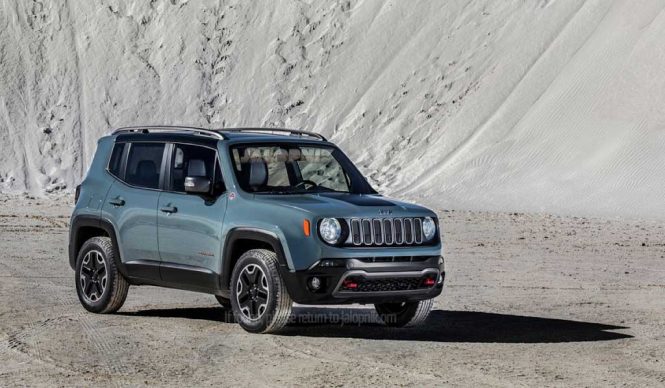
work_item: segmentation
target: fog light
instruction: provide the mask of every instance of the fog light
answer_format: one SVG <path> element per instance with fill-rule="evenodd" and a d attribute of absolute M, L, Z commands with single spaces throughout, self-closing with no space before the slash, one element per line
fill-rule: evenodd
<path fill-rule="evenodd" d="M 310 288 L 315 291 L 320 289 L 321 285 L 321 280 L 317 277 L 312 277 L 311 279 L 310 277 L 309 284 Z"/>

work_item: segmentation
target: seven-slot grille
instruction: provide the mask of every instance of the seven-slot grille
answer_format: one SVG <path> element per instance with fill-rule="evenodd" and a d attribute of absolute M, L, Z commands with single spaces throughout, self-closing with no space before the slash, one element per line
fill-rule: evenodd
<path fill-rule="evenodd" d="M 360 246 L 410 245 L 423 244 L 422 218 L 352 218 L 346 220 L 349 226 L 349 237 L 346 244 Z"/>

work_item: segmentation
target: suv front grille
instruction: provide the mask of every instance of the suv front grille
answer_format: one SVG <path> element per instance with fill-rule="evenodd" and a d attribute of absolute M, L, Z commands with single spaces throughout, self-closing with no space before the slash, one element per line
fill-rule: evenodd
<path fill-rule="evenodd" d="M 401 245 L 423 245 L 422 218 L 351 218 L 346 220 L 349 227 L 349 236 L 346 242 L 347 245 L 362 246 L 378 246 Z"/>

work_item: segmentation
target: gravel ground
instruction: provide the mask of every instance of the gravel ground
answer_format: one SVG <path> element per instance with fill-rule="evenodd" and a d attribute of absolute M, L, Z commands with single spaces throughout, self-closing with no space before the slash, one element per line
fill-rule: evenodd
<path fill-rule="evenodd" d="M 622 221 L 530 214 L 441 211 L 448 274 L 447 283 L 425 328 L 390 329 L 380 326 L 370 307 L 295 308 L 298 319 L 280 335 L 253 335 L 245 333 L 217 306 L 213 296 L 151 287 L 132 287 L 126 305 L 115 315 L 96 315 L 85 312 L 75 296 L 73 273 L 67 263 L 68 201 L 5 198 L 0 201 L 0 386 L 215 385 L 332 385 L 336 386 L 395 385 L 432 386 L 443 384 L 473 386 L 537 385 L 560 386 L 662 386 L 665 382 L 665 232 L 660 222 Z"/>

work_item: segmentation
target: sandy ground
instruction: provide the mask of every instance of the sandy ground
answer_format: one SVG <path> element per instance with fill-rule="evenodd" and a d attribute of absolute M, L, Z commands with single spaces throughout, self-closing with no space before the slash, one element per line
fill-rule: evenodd
<path fill-rule="evenodd" d="M 115 315 L 86 314 L 74 294 L 73 273 L 67 263 L 66 245 L 69 202 L 4 199 L 0 202 L 0 386 L 213 385 L 309 385 L 362 386 L 373 384 L 426 386 L 449 385 L 662 386 L 665 381 L 665 233 L 661 224 L 523 214 L 459 212 L 441 212 L 449 279 L 426 327 L 414 329 L 389 329 L 381 327 L 368 307 L 296 309 L 300 320 L 280 335 L 249 335 L 227 318 L 210 295 L 147 287 L 132 287 L 126 305 Z M 302 322 L 317 317 L 318 323 Z"/>

